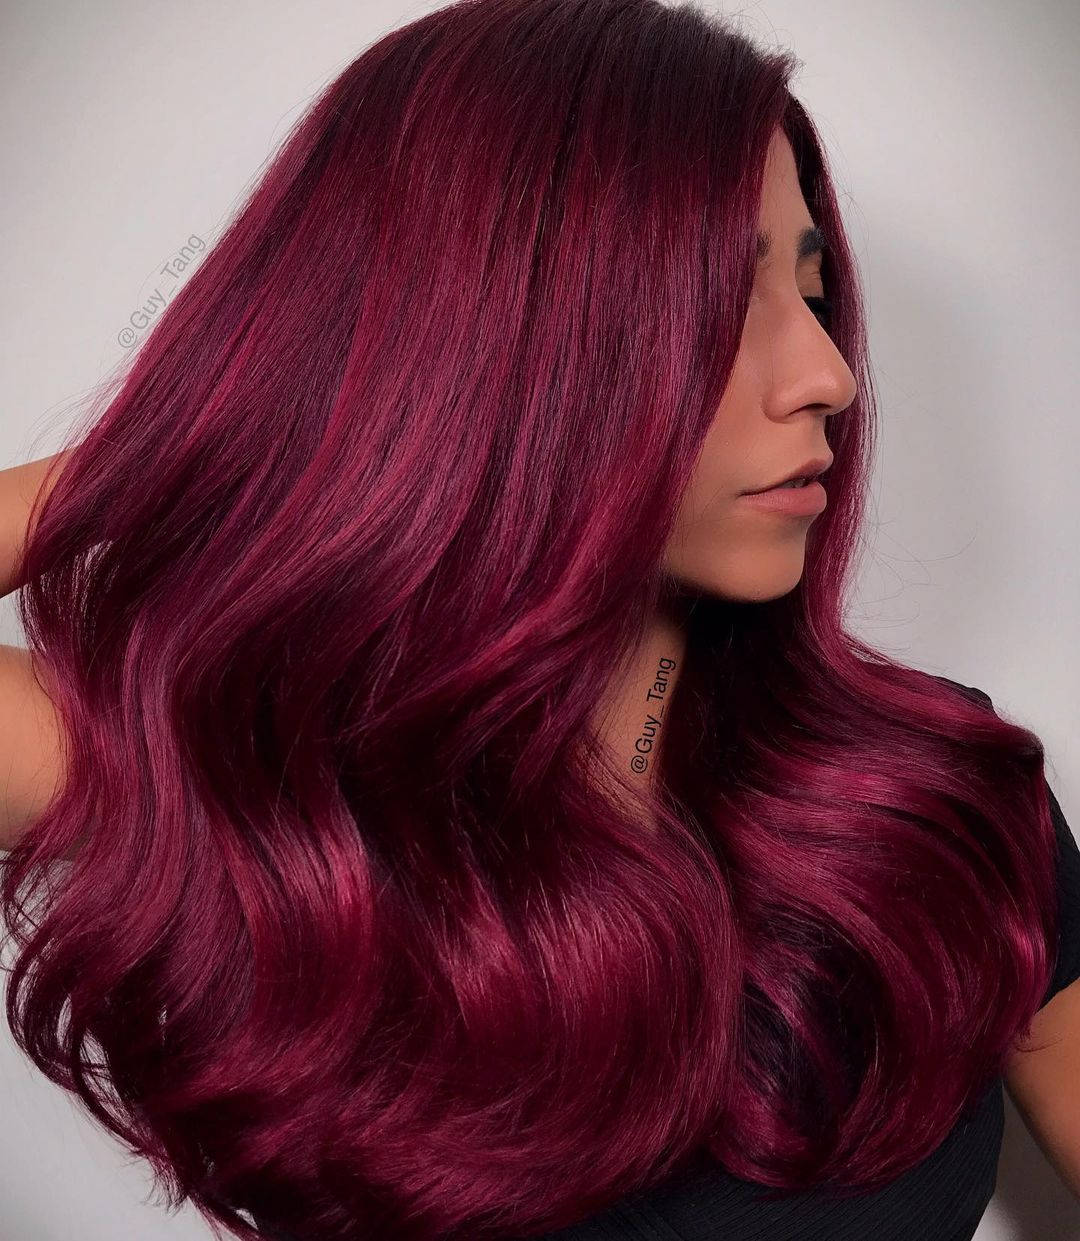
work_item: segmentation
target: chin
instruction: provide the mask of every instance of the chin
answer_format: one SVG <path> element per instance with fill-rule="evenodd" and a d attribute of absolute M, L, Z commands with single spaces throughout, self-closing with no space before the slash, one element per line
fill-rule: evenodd
<path fill-rule="evenodd" d="M 741 589 L 726 587 L 719 589 L 715 592 L 717 596 L 732 602 L 761 603 L 768 602 L 783 597 L 796 588 L 800 579 L 782 585 L 774 583 L 762 583 L 745 586 Z"/>
<path fill-rule="evenodd" d="M 765 567 L 761 564 L 741 566 L 737 572 L 732 565 L 726 572 L 718 572 L 715 566 L 705 567 L 699 572 L 682 572 L 674 575 L 680 586 L 693 592 L 732 602 L 767 602 L 783 597 L 797 587 L 803 576 L 803 559 L 800 555 L 797 561 Z"/>

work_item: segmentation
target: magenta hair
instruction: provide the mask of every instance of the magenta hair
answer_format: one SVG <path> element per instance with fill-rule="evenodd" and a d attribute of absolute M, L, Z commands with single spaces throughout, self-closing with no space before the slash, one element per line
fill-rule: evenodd
<path fill-rule="evenodd" d="M 8 984 L 8 1021 L 29 1057 L 154 1169 L 170 1197 L 253 1239 L 238 1206 L 323 1238 L 478 1241 L 557 1228 L 664 1176 L 702 1148 L 734 1173 L 778 1190 L 824 1185 L 861 1193 L 913 1166 L 939 1143 L 1037 1010 L 1054 962 L 1054 853 L 1040 739 L 952 685 L 877 652 L 846 631 L 844 612 L 868 489 L 876 417 L 858 275 L 816 127 L 791 92 L 794 55 L 760 50 L 719 16 L 658 0 L 459 0 L 389 33 L 355 59 L 313 102 L 229 226 L 151 330 L 114 393 L 81 425 L 28 544 L 19 607 L 29 646 L 65 723 L 68 779 L 4 861 L 0 897 L 18 949 Z M 604 792 L 618 776 L 590 730 L 590 713 L 665 587 L 658 565 L 681 495 L 730 374 L 753 281 L 758 204 L 767 144 L 778 125 L 792 138 L 808 204 L 831 245 L 824 266 L 836 342 L 860 384 L 856 403 L 833 423 L 830 507 L 813 526 L 799 588 L 766 605 L 700 600 L 658 791 L 640 813 Z"/>

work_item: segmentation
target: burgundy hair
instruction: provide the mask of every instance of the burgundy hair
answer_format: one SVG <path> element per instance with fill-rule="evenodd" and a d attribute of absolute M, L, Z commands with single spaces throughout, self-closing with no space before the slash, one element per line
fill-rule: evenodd
<path fill-rule="evenodd" d="M 471 1241 L 555 1229 L 664 1177 L 702 1147 L 733 1173 L 771 1187 L 865 1192 L 911 1167 L 936 1147 L 1028 1026 L 1050 979 L 1055 935 L 1054 842 L 1039 738 L 951 685 L 872 650 L 844 629 L 844 605 L 866 497 L 875 416 L 858 277 L 815 126 L 789 90 L 795 56 L 761 50 L 715 15 L 658 0 L 461 0 L 389 33 L 352 62 L 303 117 L 231 225 L 162 316 L 104 409 L 84 426 L 28 541 L 19 608 L 32 656 L 65 724 L 67 780 L 6 860 L 0 899 L 20 949 L 9 981 L 8 1020 L 27 1054 L 155 1169 L 176 1206 L 187 1196 L 213 1220 L 255 1237 L 236 1205 L 317 1237 Z M 753 282 L 759 200 L 768 141 L 779 125 L 792 140 L 809 209 L 830 240 L 824 271 L 836 343 L 860 383 L 857 401 L 831 425 L 831 503 L 809 532 L 804 579 L 785 597 L 761 605 L 698 600 L 655 794 L 635 808 L 603 792 L 620 775 L 590 729 L 590 714 L 665 589 L 659 566 L 678 503 L 730 375 Z"/>

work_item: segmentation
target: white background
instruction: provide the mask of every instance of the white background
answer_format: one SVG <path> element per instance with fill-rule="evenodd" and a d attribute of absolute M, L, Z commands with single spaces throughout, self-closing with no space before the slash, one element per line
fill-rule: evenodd
<path fill-rule="evenodd" d="M 766 44 L 792 47 L 805 64 L 794 85 L 823 130 L 866 284 L 882 430 L 865 560 L 851 625 L 873 644 L 908 663 L 984 688 L 1000 710 L 1039 733 L 1048 751 L 1048 776 L 1072 825 L 1080 825 L 1077 492 L 1080 475 L 1078 238 L 1080 9 L 1073 0 L 963 0 L 945 5 L 927 0 L 774 0 L 737 9 L 744 29 Z M 298 113 L 364 46 L 435 5 L 336 0 L 155 3 L 7 2 L 0 7 L 0 152 L 4 274 L 0 290 L 0 469 L 56 450 L 79 397 L 124 361 L 119 332 L 156 289 L 169 293 L 160 270 L 193 234 L 211 245 Z M 0 1021 L 0 1241 L 99 1241 L 209 1238 L 211 1232 L 190 1208 L 172 1217 L 149 1201 L 150 1177 L 20 1056 Z M 1006 1100 L 1007 1128 L 996 1194 L 977 1241 L 1080 1240 L 1080 1214 Z M 23 643 L 10 597 L 0 605 L 0 641 Z"/>

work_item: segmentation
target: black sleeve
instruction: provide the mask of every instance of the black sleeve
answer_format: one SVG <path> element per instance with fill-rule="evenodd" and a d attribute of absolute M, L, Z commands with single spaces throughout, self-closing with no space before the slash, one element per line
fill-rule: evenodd
<path fill-rule="evenodd" d="M 1080 848 L 1053 791 L 1047 782 L 1046 787 L 1058 849 L 1057 880 L 1059 929 L 1056 966 L 1040 1006 L 1044 1006 L 1053 996 L 1080 977 Z M 954 686 L 966 691 L 992 710 L 993 706 L 990 696 L 980 689 L 951 681 Z"/>

